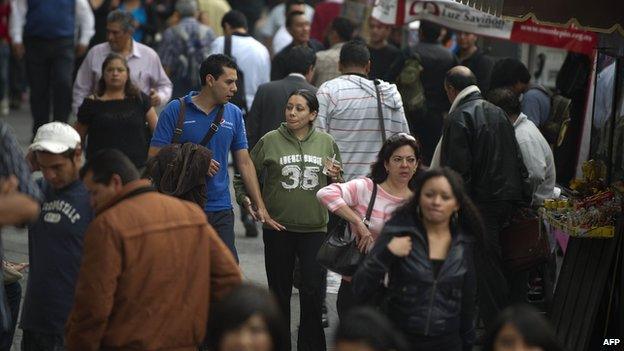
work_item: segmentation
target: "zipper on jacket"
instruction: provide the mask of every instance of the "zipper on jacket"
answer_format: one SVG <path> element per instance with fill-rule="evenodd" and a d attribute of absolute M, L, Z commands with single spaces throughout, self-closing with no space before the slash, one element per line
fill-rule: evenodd
<path fill-rule="evenodd" d="M 427 336 L 429 335 L 430 324 L 431 314 L 432 314 L 433 302 L 437 285 L 437 277 L 433 282 L 433 286 L 431 294 L 430 300 L 427 317 L 425 331 L 424 335 Z"/>

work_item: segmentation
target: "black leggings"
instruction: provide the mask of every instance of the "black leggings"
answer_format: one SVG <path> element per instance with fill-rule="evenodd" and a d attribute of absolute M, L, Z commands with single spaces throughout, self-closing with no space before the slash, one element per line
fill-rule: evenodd
<path fill-rule="evenodd" d="M 298 335 L 297 350 L 326 351 L 325 337 L 322 322 L 323 280 L 326 279 L 324 271 L 316 260 L 316 255 L 325 237 L 325 233 L 300 233 L 263 229 L 263 239 L 265 247 L 265 266 L 269 288 L 275 295 L 290 329 L 290 303 L 293 284 L 293 273 L 295 262 L 295 256 L 299 258 L 301 278 L 301 285 L 299 291 L 301 313 Z"/>

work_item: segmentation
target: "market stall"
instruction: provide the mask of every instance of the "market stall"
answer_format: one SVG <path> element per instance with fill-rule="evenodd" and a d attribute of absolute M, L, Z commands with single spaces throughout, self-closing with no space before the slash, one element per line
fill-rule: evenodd
<path fill-rule="evenodd" d="M 550 16 L 554 9 L 569 11 L 570 6 L 554 6 L 550 1 L 516 0 L 378 0 L 371 15 L 388 24 L 401 25 L 417 20 L 427 20 L 455 30 L 516 42 L 560 48 L 589 56 L 591 66 L 580 93 L 575 96 L 576 125 L 562 135 L 554 147 L 557 160 L 557 147 L 565 147 L 569 154 L 564 163 L 573 165 L 572 172 L 564 185 L 564 197 L 547 201 L 539 211 L 543 230 L 547 231 L 551 239 L 551 249 L 559 245 L 565 254 L 558 279 L 550 317 L 566 350 L 601 350 L 603 338 L 624 336 L 624 264 L 624 229 L 622 209 L 624 170 L 624 60 L 621 56 L 624 44 L 620 48 L 624 10 L 616 11 L 622 5 L 613 1 L 613 13 L 606 13 L 600 29 L 594 17 L 569 16 L 562 20 L 559 14 Z M 611 32 L 609 39 L 588 29 Z M 512 17 L 500 17 L 493 14 L 508 13 Z M 603 6 L 606 0 L 599 0 L 597 7 Z M 580 23 L 589 26 L 580 30 Z M 564 4 L 579 3 L 575 0 Z"/>

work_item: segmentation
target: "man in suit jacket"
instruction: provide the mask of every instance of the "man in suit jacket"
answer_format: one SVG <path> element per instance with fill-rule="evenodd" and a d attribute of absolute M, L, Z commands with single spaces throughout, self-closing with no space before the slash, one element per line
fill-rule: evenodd
<path fill-rule="evenodd" d="M 306 46 L 298 46 L 290 50 L 285 61 L 288 75 L 285 78 L 260 85 L 257 91 L 252 105 L 246 119 L 248 143 L 250 150 L 264 134 L 277 128 L 285 119 L 284 111 L 289 95 L 293 92 L 299 89 L 306 89 L 316 93 L 317 88 L 310 84 L 313 74 L 314 66 L 316 62 L 316 58 L 314 50 Z"/>

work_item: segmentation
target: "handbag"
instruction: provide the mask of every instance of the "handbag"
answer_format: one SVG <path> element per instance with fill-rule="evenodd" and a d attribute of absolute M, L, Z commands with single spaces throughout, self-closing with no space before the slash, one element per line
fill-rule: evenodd
<path fill-rule="evenodd" d="M 329 270 L 345 276 L 352 276 L 365 256 L 357 247 L 356 238 L 351 232 L 349 224 L 347 221 L 341 218 L 336 226 L 327 236 L 320 248 L 316 257 L 319 264 Z M 377 184 L 373 183 L 373 189 L 364 220 L 365 225 L 368 227 L 375 201 L 377 192 Z"/>
<path fill-rule="evenodd" d="M 502 230 L 499 237 L 501 246 L 503 263 L 511 272 L 515 272 L 527 270 L 537 266 L 547 261 L 549 257 L 549 243 L 545 232 L 542 227 L 539 217 L 532 209 L 522 209 L 512 217 L 510 225 Z"/>

